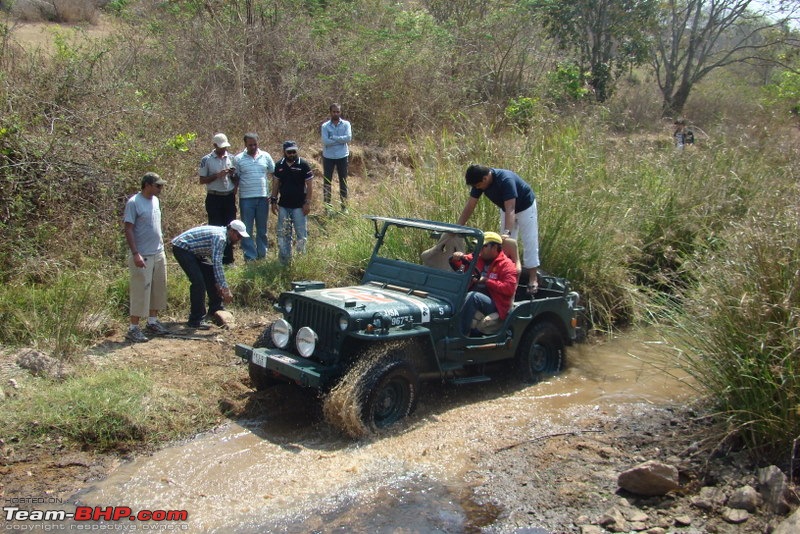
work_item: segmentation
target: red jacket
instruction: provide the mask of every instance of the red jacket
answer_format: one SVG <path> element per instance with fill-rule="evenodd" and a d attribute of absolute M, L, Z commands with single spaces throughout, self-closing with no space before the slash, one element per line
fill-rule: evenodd
<path fill-rule="evenodd" d="M 518 276 L 516 265 L 504 252 L 500 251 L 498 255 L 487 269 L 486 289 L 497 309 L 501 320 L 506 318 L 512 305 L 518 282 Z M 460 260 L 450 259 L 451 266 L 457 270 L 468 267 L 473 258 L 473 254 L 465 254 Z M 476 265 L 478 271 L 483 272 L 485 260 L 479 256 Z M 472 286 L 477 281 L 473 279 Z"/>

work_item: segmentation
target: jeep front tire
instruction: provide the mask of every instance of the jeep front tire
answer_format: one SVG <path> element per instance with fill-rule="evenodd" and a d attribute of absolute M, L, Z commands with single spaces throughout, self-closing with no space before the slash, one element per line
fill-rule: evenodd
<path fill-rule="evenodd" d="M 414 366 L 402 356 L 407 353 L 396 344 L 390 347 L 374 347 L 366 351 L 325 398 L 323 408 L 324 415 L 327 422 L 351 437 L 358 438 L 393 425 L 406 417 L 413 412 L 416 406 L 419 387 L 419 377 Z"/>

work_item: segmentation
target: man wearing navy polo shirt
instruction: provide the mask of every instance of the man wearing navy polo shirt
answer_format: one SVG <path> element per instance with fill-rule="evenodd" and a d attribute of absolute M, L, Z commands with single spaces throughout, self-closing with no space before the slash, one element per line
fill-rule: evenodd
<path fill-rule="evenodd" d="M 472 214 L 481 196 L 485 194 L 488 199 L 500 208 L 501 235 L 517 239 L 518 233 L 522 232 L 523 268 L 529 271 L 528 292 L 533 295 L 538 289 L 539 246 L 538 239 L 538 216 L 535 195 L 531 187 L 517 174 L 509 170 L 491 168 L 487 166 L 474 164 L 469 166 L 465 174 L 465 183 L 471 187 L 470 195 L 460 216 L 457 224 L 464 225 Z"/>
<path fill-rule="evenodd" d="M 285 265 L 291 261 L 292 252 L 293 228 L 296 235 L 296 249 L 299 254 L 304 253 L 307 241 L 307 215 L 309 214 L 313 188 L 313 175 L 309 163 L 298 155 L 298 144 L 293 141 L 286 141 L 283 145 L 284 157 L 277 162 L 274 174 L 271 203 L 273 213 L 278 215 L 277 231 L 280 262 Z"/>
<path fill-rule="evenodd" d="M 258 149 L 258 135 L 254 133 L 244 134 L 245 150 L 234 157 L 234 163 L 238 185 L 241 220 L 244 222 L 249 237 L 242 239 L 241 246 L 245 261 L 265 258 L 268 249 L 267 236 L 267 226 L 269 210 L 268 205 L 268 175 L 274 171 L 274 162 L 269 153 Z"/>

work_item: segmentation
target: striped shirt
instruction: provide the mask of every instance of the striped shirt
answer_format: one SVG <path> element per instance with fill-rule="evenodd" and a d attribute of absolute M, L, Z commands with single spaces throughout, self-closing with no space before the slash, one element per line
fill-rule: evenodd
<path fill-rule="evenodd" d="M 213 267 L 216 280 L 221 288 L 227 288 L 224 271 L 222 264 L 224 249 L 227 243 L 227 227 L 205 225 L 190 229 L 175 237 L 172 241 L 172 245 L 202 257 L 210 257 Z"/>
<path fill-rule="evenodd" d="M 274 162 L 269 153 L 259 149 L 254 157 L 249 155 L 246 150 L 238 154 L 234 158 L 234 163 L 239 179 L 239 199 L 248 198 L 268 197 L 268 182 L 267 175 L 274 172 L 275 166 Z"/>

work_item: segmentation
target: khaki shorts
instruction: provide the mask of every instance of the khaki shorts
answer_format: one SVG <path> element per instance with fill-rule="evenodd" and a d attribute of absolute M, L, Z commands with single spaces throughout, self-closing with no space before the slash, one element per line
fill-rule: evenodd
<path fill-rule="evenodd" d="M 167 302 L 167 292 L 166 283 L 167 279 L 166 266 L 166 258 L 163 251 L 159 254 L 143 256 L 145 263 L 144 269 L 135 266 L 132 255 L 128 254 L 128 264 L 130 275 L 130 316 L 137 317 L 149 317 L 149 310 L 162 310 L 166 308 Z"/>

